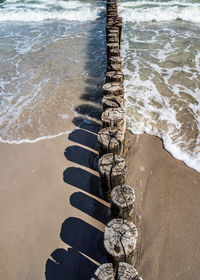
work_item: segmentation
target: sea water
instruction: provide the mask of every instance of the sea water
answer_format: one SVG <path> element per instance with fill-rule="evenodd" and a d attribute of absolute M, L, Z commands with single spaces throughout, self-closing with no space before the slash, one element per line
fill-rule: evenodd
<path fill-rule="evenodd" d="M 78 101 L 79 93 L 85 89 L 87 77 L 100 77 L 105 74 L 105 1 L 78 1 L 34 0 L 30 1 L 14 0 L 0 1 L 0 132 L 1 141 L 10 143 L 33 142 L 47 137 L 54 137 L 66 132 L 65 122 L 70 113 L 76 114 L 75 108 Z M 163 141 L 165 147 L 174 157 L 184 161 L 189 166 L 200 172 L 200 44 L 200 0 L 157 1 L 142 1 L 138 0 L 130 1 L 119 0 L 119 13 L 123 20 L 123 38 L 121 50 L 124 59 L 125 87 L 125 107 L 127 115 L 128 127 L 133 133 L 139 134 L 146 132 L 160 137 Z"/>
<path fill-rule="evenodd" d="M 43 139 L 50 138 L 67 133 L 69 127 L 66 126 L 67 120 L 77 113 L 76 107 L 81 103 L 80 98 L 91 89 L 91 84 L 94 88 L 98 80 L 102 78 L 106 63 L 105 46 L 105 8 L 104 3 L 95 1 L 88 1 L 26 0 L 6 0 L 0 2 L 0 141 L 10 143 L 34 142 Z"/>
<path fill-rule="evenodd" d="M 126 76 L 125 84 L 126 94 L 126 107 L 129 129 L 134 133 L 139 134 L 145 132 L 158 136 L 163 139 L 164 147 L 176 158 L 182 160 L 189 166 L 200 172 L 200 1 L 195 0 L 161 1 L 125 1 L 121 0 L 119 8 L 120 14 L 124 20 L 122 52 L 124 57 L 124 69 Z"/>

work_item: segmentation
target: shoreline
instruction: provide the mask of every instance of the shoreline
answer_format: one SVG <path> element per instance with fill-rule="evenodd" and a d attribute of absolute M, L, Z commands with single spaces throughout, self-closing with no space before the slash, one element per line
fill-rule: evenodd
<path fill-rule="evenodd" d="M 65 149 L 76 146 L 76 134 L 71 141 L 65 135 L 53 139 L 42 141 L 33 144 L 9 145 L 0 143 L 2 161 L 1 161 L 1 201 L 0 208 L 2 214 L 0 241 L 1 242 L 1 267 L 0 275 L 3 280 L 17 280 L 22 278 L 25 279 L 32 275 L 32 279 L 51 279 L 49 275 L 45 278 L 45 266 L 47 275 L 53 266 L 62 267 L 62 261 L 59 266 L 59 259 L 56 259 L 55 255 L 60 249 L 65 256 L 67 260 L 75 255 L 87 265 L 92 274 L 98 263 L 101 263 L 103 254 L 100 252 L 98 257 L 91 250 L 92 237 L 87 239 L 88 232 L 91 233 L 91 236 L 98 235 L 98 238 L 102 237 L 108 208 L 94 190 L 95 179 L 98 172 L 80 164 L 68 156 L 67 159 L 64 154 Z M 136 224 L 139 232 L 138 249 L 135 261 L 136 261 L 136 268 L 144 279 L 172 279 L 172 276 L 177 274 L 176 279 L 186 280 L 189 277 L 198 278 L 198 259 L 200 256 L 199 240 L 200 227 L 200 219 L 198 206 L 200 202 L 199 186 L 200 185 L 200 174 L 185 165 L 184 163 L 173 158 L 163 147 L 161 139 L 146 133 L 138 136 L 133 135 L 127 131 L 127 146 L 129 149 L 125 152 L 128 170 L 127 170 L 127 184 L 133 186 L 136 194 L 135 213 L 137 213 Z M 72 223 L 72 228 L 80 229 L 80 235 L 77 239 L 83 240 L 85 244 L 76 244 L 75 239 L 67 243 L 65 238 L 62 235 L 62 228 L 68 225 L 67 223 Z M 69 170 L 72 174 L 80 176 L 80 180 L 63 179 L 63 176 L 69 176 Z M 88 136 L 95 135 L 95 133 L 83 134 L 82 143 L 77 146 L 84 147 L 84 141 L 89 139 Z M 94 147 L 88 147 L 82 151 L 94 153 Z M 74 170 L 82 173 L 73 174 Z M 78 250 L 78 246 L 81 246 L 81 250 Z M 85 129 L 80 129 L 79 132 Z M 71 152 L 71 155 L 76 156 Z"/>
<path fill-rule="evenodd" d="M 140 235 L 138 247 L 136 267 L 142 275 L 144 279 L 171 279 L 173 278 L 185 280 L 189 278 L 197 279 L 199 274 L 198 267 L 198 260 L 200 256 L 199 233 L 200 235 L 200 219 L 198 206 L 200 202 L 200 194 L 199 190 L 200 182 L 200 174 L 196 171 L 188 167 L 181 161 L 174 159 L 163 147 L 162 140 L 158 137 L 147 134 L 143 134 L 133 139 L 134 144 L 127 154 L 127 164 L 128 168 L 127 177 L 127 183 L 134 188 L 136 195 L 135 213 L 137 213 L 136 222 Z"/>

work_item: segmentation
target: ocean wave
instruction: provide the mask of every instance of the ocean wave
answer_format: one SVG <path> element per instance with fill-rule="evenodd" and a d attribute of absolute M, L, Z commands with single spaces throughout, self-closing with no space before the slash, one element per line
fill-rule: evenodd
<path fill-rule="evenodd" d="M 88 21 L 95 20 L 99 16 L 101 12 L 103 7 L 89 3 L 78 1 L 59 1 L 59 4 L 57 1 L 53 0 L 48 1 L 42 0 L 35 2 L 35 3 L 27 1 L 26 3 L 17 2 L 13 0 L 11 1 L 7 1 L 5 5 L 1 5 L 0 14 L 0 21 L 5 21 L 38 22 L 48 20 L 57 20 L 80 21 Z"/>
<path fill-rule="evenodd" d="M 119 6 L 119 12 L 125 22 L 136 22 L 163 21 L 167 21 L 180 20 L 187 21 L 195 23 L 200 23 L 200 3 L 193 3 L 186 1 L 187 2 L 181 1 L 160 2 L 144 1 L 140 1 L 138 2 L 125 2 L 127 3 L 122 2 Z"/>

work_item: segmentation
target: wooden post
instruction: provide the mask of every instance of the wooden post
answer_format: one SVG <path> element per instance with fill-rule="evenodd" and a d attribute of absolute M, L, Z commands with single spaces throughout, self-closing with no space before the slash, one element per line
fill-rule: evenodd
<path fill-rule="evenodd" d="M 102 100 L 103 107 L 103 111 L 104 111 L 109 108 L 117 108 L 121 107 L 122 109 L 124 102 L 124 101 L 122 97 L 120 96 L 111 95 L 109 94 L 110 95 L 105 95 Z"/>
<path fill-rule="evenodd" d="M 120 49 L 112 49 L 111 52 L 111 57 L 120 57 Z"/>
<path fill-rule="evenodd" d="M 90 279 L 93 280 L 115 280 L 115 279 L 114 275 L 115 276 L 112 263 L 107 263 L 103 264 L 95 271 L 94 276 L 94 277 Z"/>
<path fill-rule="evenodd" d="M 111 193 L 111 212 L 112 218 L 119 218 L 127 220 L 133 220 L 133 213 L 135 198 L 135 194 L 132 188 L 128 186 L 124 185 L 119 185 L 114 188 Z"/>
<path fill-rule="evenodd" d="M 110 37 L 112 38 L 108 38 L 108 43 L 110 44 L 114 43 L 118 43 L 119 41 L 119 39 L 115 37 Z"/>
<path fill-rule="evenodd" d="M 104 128 L 99 131 L 98 136 L 99 152 L 100 156 L 101 156 L 108 153 L 112 153 L 116 155 L 120 155 L 123 151 L 124 135 L 125 134 L 121 131 L 117 129 L 108 127 L 109 128 Z"/>
<path fill-rule="evenodd" d="M 115 57 L 111 56 L 108 61 L 108 68 L 111 67 L 109 68 L 113 67 L 111 68 L 118 66 L 120 70 L 121 69 L 122 70 L 123 59 L 121 57 L 115 56 L 113 56 Z"/>
<path fill-rule="evenodd" d="M 118 155 L 115 155 L 111 153 L 109 153 L 100 157 L 98 164 L 99 171 L 100 177 L 100 188 L 102 192 L 104 198 L 108 201 L 110 201 L 110 195 L 113 188 L 118 185 L 126 183 L 125 182 L 126 163 L 123 158 Z"/>
<path fill-rule="evenodd" d="M 138 273 L 134 267 L 129 264 L 128 264 L 124 262 L 120 262 L 117 270 L 117 277 L 114 279 L 119 280 L 142 280 L 141 276 L 140 278 L 138 274 Z"/>
<path fill-rule="evenodd" d="M 122 71 L 122 66 L 118 64 L 110 64 L 110 66 L 109 64 L 107 68 L 109 72 L 112 71 Z"/>
<path fill-rule="evenodd" d="M 107 95 L 110 94 L 118 96 L 124 97 L 124 87 L 122 83 L 118 82 L 112 82 L 110 83 L 105 83 L 103 87 L 103 95 Z"/>
<path fill-rule="evenodd" d="M 103 127 L 113 127 L 117 128 L 123 132 L 124 133 L 125 133 L 126 127 L 126 119 L 125 112 L 122 108 L 118 107 L 120 108 L 111 108 L 107 109 L 103 112 L 101 117 L 103 125 Z"/>
<path fill-rule="evenodd" d="M 114 82 L 118 82 L 122 84 L 123 84 L 124 80 L 124 76 L 123 72 L 119 71 L 110 71 L 106 73 L 106 84 L 109 83 Z"/>
<path fill-rule="evenodd" d="M 113 219 L 106 225 L 104 235 L 104 246 L 108 254 L 108 257 L 112 260 L 114 267 L 118 266 L 119 262 L 125 262 L 131 264 L 138 237 L 138 232 L 136 226 L 130 221 L 125 220 L 121 219 Z"/>
<path fill-rule="evenodd" d="M 107 46 L 107 62 L 111 56 L 111 50 L 115 49 L 119 49 L 119 44 L 117 43 L 108 43 Z"/>

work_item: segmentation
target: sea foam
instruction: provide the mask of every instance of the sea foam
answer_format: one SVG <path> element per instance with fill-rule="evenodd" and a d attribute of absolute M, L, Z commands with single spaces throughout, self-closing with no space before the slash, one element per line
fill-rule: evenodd
<path fill-rule="evenodd" d="M 166 2 L 152 1 L 147 1 L 121 2 L 119 5 L 119 12 L 122 17 L 124 21 L 130 22 L 161 21 L 170 21 L 179 19 L 180 20 L 188 21 L 196 23 L 200 23 L 200 3 L 191 3 L 190 1 L 186 1 L 170 1 Z"/>
<path fill-rule="evenodd" d="M 0 21 L 17 21 L 34 22 L 38 22 L 48 20 L 56 20 L 79 21 L 88 21 L 95 20 L 100 14 L 104 6 L 98 6 L 91 3 L 87 3 L 79 1 L 59 1 L 51 0 L 47 1 L 43 0 L 38 1 L 34 4 L 28 1 L 24 3 L 19 1 L 19 2 L 8 0 L 5 4 L 1 4 L 0 15 Z"/>

